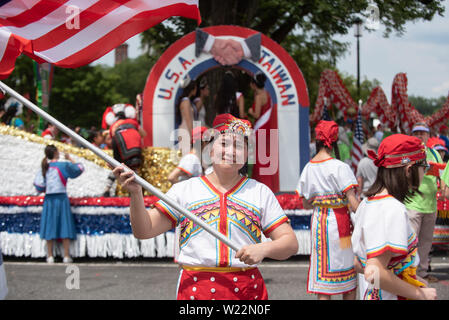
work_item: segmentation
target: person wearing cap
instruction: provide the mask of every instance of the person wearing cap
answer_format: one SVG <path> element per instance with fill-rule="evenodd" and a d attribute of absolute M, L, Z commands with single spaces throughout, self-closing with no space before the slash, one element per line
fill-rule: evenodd
<path fill-rule="evenodd" d="M 355 299 L 357 283 L 356 274 L 354 267 L 354 257 L 351 247 L 351 231 L 350 210 L 355 212 L 358 205 L 355 190 L 357 183 L 356 179 L 349 165 L 339 160 L 338 146 L 336 144 L 338 137 L 338 125 L 333 121 L 320 120 L 315 129 L 316 135 L 316 147 L 317 153 L 303 169 L 297 186 L 296 191 L 303 200 L 304 209 L 313 208 L 311 227 L 311 251 L 307 285 L 307 292 L 317 294 L 318 299 L 330 299 L 332 295 L 342 294 L 344 299 L 351 300 Z M 337 159 L 331 157 L 332 150 L 336 153 Z"/>
<path fill-rule="evenodd" d="M 443 159 L 448 155 L 449 151 L 445 144 L 444 140 L 441 139 L 436 137 L 432 137 L 430 138 L 429 138 L 427 143 L 427 147 L 431 148 L 437 151 L 440 155 L 441 159 Z"/>
<path fill-rule="evenodd" d="M 252 300 L 267 299 L 268 295 L 264 281 L 257 265 L 265 258 L 284 260 L 298 251 L 298 242 L 285 214 L 272 191 L 265 185 L 238 174 L 248 156 L 246 140 L 251 133 L 251 123 L 228 114 L 222 114 L 217 116 L 213 122 L 214 134 L 212 138 L 210 156 L 213 162 L 213 172 L 205 176 L 193 178 L 174 184 L 167 193 L 168 197 L 201 218 L 210 226 L 233 240 L 240 249 L 236 253 L 209 233 L 205 231 L 161 200 L 156 203 L 154 208 L 147 211 L 143 200 L 142 189 L 134 180 L 133 172 L 124 172 L 123 167 L 113 169 L 119 181 L 131 194 L 130 219 L 134 236 L 140 239 L 152 238 L 171 229 L 178 225 L 180 229 L 179 246 L 180 250 L 176 261 L 182 266 L 178 283 L 177 298 L 183 300 L 237 299 Z M 273 241 L 262 241 L 262 234 Z"/>
<path fill-rule="evenodd" d="M 367 151 L 369 150 L 377 151 L 379 144 L 378 140 L 374 137 L 372 137 L 367 140 L 367 142 L 362 145 L 362 149 L 364 156 L 360 161 L 357 167 L 356 177 L 358 184 L 357 193 L 359 198 L 363 198 L 363 193 L 366 192 L 376 179 L 377 173 L 377 166 L 375 166 L 373 160 L 368 157 Z"/>
<path fill-rule="evenodd" d="M 438 282 L 437 278 L 428 274 L 429 258 L 429 254 L 432 246 L 433 236 L 437 212 L 437 193 L 438 189 L 437 182 L 438 178 L 432 175 L 425 175 L 419 187 L 419 193 L 416 193 L 405 203 L 411 224 L 418 237 L 418 251 L 420 262 L 417 273 L 421 277 L 430 282 Z M 412 135 L 420 139 L 426 145 L 430 137 L 430 130 L 426 123 L 415 123 L 412 128 Z M 427 162 L 442 163 L 442 160 L 438 152 L 429 147 L 425 147 L 426 153 L 426 158 Z"/>
<path fill-rule="evenodd" d="M 426 170 L 429 166 L 426 161 L 426 148 L 420 139 L 402 134 L 394 134 L 383 139 L 377 153 L 372 150 L 368 150 L 368 154 L 378 168 L 378 172 L 374 183 L 365 194 L 366 198 L 360 203 L 355 215 L 352 242 L 355 255 L 355 264 L 358 272 L 362 274 L 359 283 L 361 290 L 360 298 L 364 300 L 395 300 L 404 298 L 417 300 L 428 299 L 436 299 L 436 289 L 428 288 L 426 283 L 415 274 L 420 259 L 417 252 L 417 236 L 408 218 L 407 210 L 404 204 L 417 192 Z"/>
<path fill-rule="evenodd" d="M 443 124 L 439 129 L 439 138 L 443 140 L 444 142 L 444 146 L 447 148 L 449 148 L 449 136 L 448 138 L 449 132 L 449 127 L 447 125 Z"/>
<path fill-rule="evenodd" d="M 208 143 L 202 139 L 204 134 L 208 129 L 205 127 L 194 127 L 192 134 L 192 147 L 189 153 L 183 156 L 180 161 L 177 167 L 170 172 L 167 179 L 173 184 L 177 183 L 186 179 L 193 177 L 200 177 L 203 173 L 203 169 L 201 161 L 202 151 Z M 200 150 L 194 146 L 197 142 L 201 146 Z"/>
<path fill-rule="evenodd" d="M 378 141 L 380 143 L 384 137 L 384 126 L 380 123 L 379 123 L 376 129 L 376 133 L 375 131 L 374 136 Z"/>

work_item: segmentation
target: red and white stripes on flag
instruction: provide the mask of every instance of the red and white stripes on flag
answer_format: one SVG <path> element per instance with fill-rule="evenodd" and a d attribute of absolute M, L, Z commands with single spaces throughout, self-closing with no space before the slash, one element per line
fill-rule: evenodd
<path fill-rule="evenodd" d="M 12 72 L 16 59 L 22 52 L 41 63 L 48 62 L 61 67 L 69 67 L 73 68 L 85 65 L 101 57 L 136 34 L 140 33 L 172 16 L 182 16 L 187 18 L 196 19 L 199 25 L 201 21 L 198 5 L 198 0 L 8 0 L 0 0 L 0 78 L 5 78 Z"/>
<path fill-rule="evenodd" d="M 359 110 L 357 118 L 355 125 L 355 130 L 353 138 L 353 144 L 351 152 L 351 167 L 354 173 L 356 174 L 358 165 L 360 161 L 364 156 L 363 154 L 362 145 L 364 142 L 364 135 L 360 110 Z"/>

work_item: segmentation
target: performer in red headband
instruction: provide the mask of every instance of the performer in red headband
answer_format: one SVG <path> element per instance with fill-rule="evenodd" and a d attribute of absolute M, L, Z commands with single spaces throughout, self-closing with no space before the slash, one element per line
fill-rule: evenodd
<path fill-rule="evenodd" d="M 363 276 L 359 277 L 360 297 L 367 300 L 398 299 L 404 297 L 410 299 L 436 299 L 436 289 L 427 288 L 424 281 L 416 276 L 416 268 L 419 260 L 417 256 L 417 237 L 409 221 L 404 203 L 416 193 L 427 167 L 425 146 L 420 139 L 402 134 L 395 134 L 384 139 L 380 145 L 377 155 L 373 150 L 368 154 L 379 168 L 375 182 L 365 194 L 367 197 L 361 202 L 355 215 L 355 223 L 352 242 L 355 255 L 357 269 Z"/>
<path fill-rule="evenodd" d="M 409 164 L 413 164 L 421 160 L 425 159 L 425 146 L 420 139 L 412 137 L 414 139 L 402 134 L 397 134 L 389 137 L 389 139 L 385 139 L 379 146 L 377 155 L 373 150 L 368 150 L 368 156 L 373 160 L 377 167 L 393 168 L 400 167 Z"/>
<path fill-rule="evenodd" d="M 250 123 L 228 114 L 221 114 L 212 122 L 215 133 L 210 154 L 213 164 L 213 172 L 205 176 L 193 178 L 174 184 L 166 195 L 201 218 L 208 224 L 238 244 L 241 249 L 236 253 L 188 219 L 168 206 L 164 201 L 157 202 L 154 208 L 149 211 L 145 210 L 141 187 L 133 181 L 132 173 L 123 173 L 123 168 L 119 167 L 114 170 L 118 180 L 131 194 L 130 215 L 134 235 L 138 238 L 145 239 L 154 237 L 179 225 L 180 230 L 179 245 L 180 250 L 177 261 L 182 267 L 177 294 L 177 299 L 242 299 L 249 300 L 267 299 L 267 293 L 264 281 L 256 266 L 265 258 L 284 260 L 298 251 L 298 242 L 285 214 L 272 191 L 266 186 L 252 179 L 242 176 L 238 172 L 243 167 L 248 152 L 245 139 L 251 132 Z M 262 233 L 273 240 L 262 242 Z"/>
<path fill-rule="evenodd" d="M 336 144 L 338 137 L 338 125 L 333 121 L 327 121 L 321 120 L 315 128 L 316 136 L 316 147 L 317 153 L 302 171 L 296 191 L 303 200 L 304 208 L 313 208 L 311 227 L 312 244 L 308 280 L 307 292 L 317 294 L 319 299 L 330 299 L 331 295 L 342 294 L 344 299 L 355 299 L 355 291 L 357 284 L 353 253 L 350 247 L 351 225 L 349 208 L 353 212 L 357 209 L 358 203 L 355 192 L 357 181 L 351 169 L 346 163 L 331 157 L 332 149 L 338 157 L 338 148 Z"/>
<path fill-rule="evenodd" d="M 338 126 L 334 121 L 330 121 L 322 120 L 317 125 L 315 129 L 316 135 L 316 140 L 318 140 L 322 141 L 324 145 L 330 149 L 332 149 L 332 144 L 338 140 L 338 130 L 339 132 Z"/>

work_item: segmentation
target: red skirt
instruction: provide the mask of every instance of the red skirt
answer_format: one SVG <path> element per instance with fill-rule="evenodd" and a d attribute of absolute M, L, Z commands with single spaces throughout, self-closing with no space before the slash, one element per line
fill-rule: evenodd
<path fill-rule="evenodd" d="M 257 268 L 241 269 L 237 271 L 232 270 L 238 268 L 197 268 L 183 267 L 180 276 L 177 297 L 178 300 L 267 300 L 268 296 L 265 284 L 261 274 Z"/>

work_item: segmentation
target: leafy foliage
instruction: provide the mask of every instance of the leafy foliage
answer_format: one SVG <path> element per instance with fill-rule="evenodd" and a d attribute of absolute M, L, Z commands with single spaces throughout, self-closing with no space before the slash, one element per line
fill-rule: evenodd
<path fill-rule="evenodd" d="M 260 31 L 283 46 L 295 60 L 302 71 L 307 83 L 312 108 L 316 99 L 320 73 L 327 68 L 335 69 L 337 60 L 346 52 L 349 45 L 335 40 L 333 36 L 347 34 L 352 31 L 356 19 L 369 15 L 366 11 L 369 1 L 365 0 L 346 1 L 346 0 L 250 0 L 243 1 L 234 0 L 199 0 L 202 19 L 201 28 L 220 24 L 238 25 Z M 385 27 L 384 36 L 388 36 L 395 31 L 399 35 L 404 33 L 406 23 L 421 20 L 430 20 L 437 14 L 442 16 L 444 12 L 443 0 L 408 1 L 404 0 L 394 1 L 384 1 L 376 0 L 380 13 L 380 23 Z M 183 18 L 171 18 L 167 22 L 145 31 L 142 35 L 142 44 L 148 51 L 157 55 L 162 53 L 171 44 L 186 34 L 195 30 L 196 26 L 194 21 Z"/>
<path fill-rule="evenodd" d="M 107 106 L 122 100 L 123 98 L 117 91 L 114 85 L 118 77 L 104 75 L 99 67 L 86 66 L 74 69 L 55 68 L 53 87 L 51 92 L 49 112 L 56 118 L 62 122 L 74 126 L 83 126 L 87 127 L 94 126 L 98 127 L 101 123 L 101 116 Z"/>
<path fill-rule="evenodd" d="M 447 100 L 447 98 L 448 97 L 442 96 L 438 98 L 429 98 L 418 96 L 414 96 L 412 95 L 408 97 L 410 104 L 415 107 L 422 115 L 426 116 L 431 115 L 442 107 Z"/>
<path fill-rule="evenodd" d="M 284 47 L 294 59 L 302 71 L 307 83 L 312 109 L 316 99 L 321 72 L 327 68 L 335 69 L 337 60 L 347 51 L 348 45 L 335 40 L 335 35 L 344 35 L 352 30 L 355 19 L 367 14 L 368 0 L 244 0 L 199 0 L 202 22 L 201 27 L 224 24 L 239 25 L 260 31 Z M 147 53 L 136 59 L 130 59 L 114 67 L 100 66 L 87 66 L 75 69 L 56 68 L 50 99 L 50 113 L 59 120 L 69 125 L 78 125 L 87 127 L 100 125 L 102 113 L 108 105 L 125 102 L 134 104 L 136 94 L 143 91 L 146 79 L 151 68 L 159 56 L 174 42 L 197 27 L 196 22 L 190 19 L 174 17 L 142 33 L 141 43 Z M 442 16 L 444 12 L 443 0 L 397 1 L 384 1 L 376 0 L 380 13 L 380 22 L 385 27 L 384 36 L 388 36 L 393 32 L 403 34 L 406 22 L 421 20 L 430 20 L 436 15 Z M 35 102 L 35 85 L 32 59 L 22 56 L 17 60 L 15 70 L 5 82 L 20 93 L 29 93 L 31 100 Z M 366 79 L 361 84 L 361 97 L 365 101 L 366 91 L 377 84 L 376 80 L 370 81 Z M 344 74 L 344 83 L 355 98 L 355 78 Z M 419 106 L 427 104 L 415 101 L 415 105 L 421 113 L 428 114 Z M 239 84 L 241 91 L 247 91 L 245 84 Z M 247 75 L 242 75 L 238 81 L 247 79 Z"/>
<path fill-rule="evenodd" d="M 113 103 L 126 103 L 135 104 L 136 95 L 143 92 L 146 80 L 152 67 L 157 60 L 155 56 L 149 56 L 147 53 L 134 59 L 128 59 L 113 67 L 105 67 L 107 66 L 100 67 L 104 77 L 112 79 L 113 83 L 113 87 L 118 94 L 122 97 L 122 101 L 116 101 Z"/>

